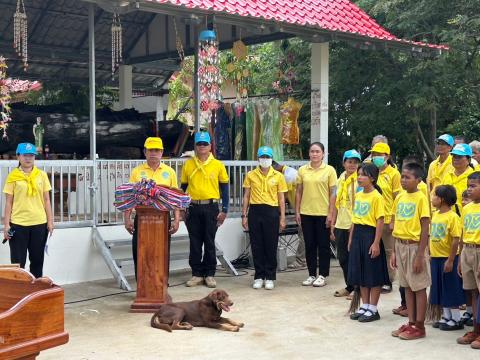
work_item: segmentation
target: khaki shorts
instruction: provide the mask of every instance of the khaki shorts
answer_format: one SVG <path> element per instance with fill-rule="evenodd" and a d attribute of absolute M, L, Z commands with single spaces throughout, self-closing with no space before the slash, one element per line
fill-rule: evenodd
<path fill-rule="evenodd" d="M 480 247 L 472 247 L 467 244 L 463 244 L 463 249 L 461 255 L 461 265 L 463 284 L 463 290 L 469 290 L 480 289 Z"/>
<path fill-rule="evenodd" d="M 413 265 L 418 249 L 418 243 L 406 243 L 399 239 L 395 239 L 395 250 L 397 270 L 400 287 L 410 288 L 414 292 L 425 289 L 431 285 L 430 267 L 427 256 L 424 257 L 424 262 L 423 271 L 416 273 L 413 272 Z"/>

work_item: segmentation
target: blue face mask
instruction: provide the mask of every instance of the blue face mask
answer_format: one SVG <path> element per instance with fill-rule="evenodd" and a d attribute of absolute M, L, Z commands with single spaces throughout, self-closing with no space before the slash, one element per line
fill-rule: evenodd
<path fill-rule="evenodd" d="M 384 166 L 385 164 L 385 158 L 382 156 L 375 156 L 371 158 L 374 165 L 378 168 L 380 168 Z"/>

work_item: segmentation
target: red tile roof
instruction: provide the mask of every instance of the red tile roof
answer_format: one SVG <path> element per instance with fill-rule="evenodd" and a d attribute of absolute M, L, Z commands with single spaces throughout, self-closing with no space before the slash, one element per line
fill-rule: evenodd
<path fill-rule="evenodd" d="M 440 49 L 449 49 L 443 45 L 436 45 L 410 41 L 397 38 L 375 22 L 370 16 L 349 0 L 149 0 L 158 3 L 208 11 L 238 15 L 244 17 L 261 18 L 272 21 L 281 22 L 294 25 L 321 29 L 329 31 L 350 34 L 367 38 L 416 46 Z"/>

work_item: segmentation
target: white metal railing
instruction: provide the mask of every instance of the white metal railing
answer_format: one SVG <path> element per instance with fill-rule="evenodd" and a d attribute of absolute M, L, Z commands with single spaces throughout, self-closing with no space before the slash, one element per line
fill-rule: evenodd
<path fill-rule="evenodd" d="M 83 226 L 119 224 L 123 223 L 123 215 L 113 206 L 115 187 L 129 181 L 131 169 L 145 161 L 143 160 L 99 160 L 95 161 L 87 160 L 50 160 L 46 161 L 38 160 L 34 163 L 41 169 L 47 172 L 52 186 L 51 201 L 56 227 L 78 227 Z M 254 169 L 257 165 L 257 161 L 224 161 L 230 180 L 229 196 L 230 200 L 229 212 L 237 215 L 241 210 L 243 191 L 242 187 L 244 178 L 248 171 Z M 18 165 L 18 161 L 6 160 L 0 162 L 0 184 L 2 191 L 4 186 L 6 177 L 11 170 Z M 162 161 L 174 169 L 180 182 L 181 171 L 185 159 L 166 159 Z M 306 163 L 305 161 L 287 161 L 281 163 L 296 168 Z M 97 166 L 97 183 L 92 182 L 93 166 Z M 0 204 L 3 218 L 5 202 L 5 197 L 1 196 Z M 91 212 L 93 201 L 96 201 L 96 217 Z"/>

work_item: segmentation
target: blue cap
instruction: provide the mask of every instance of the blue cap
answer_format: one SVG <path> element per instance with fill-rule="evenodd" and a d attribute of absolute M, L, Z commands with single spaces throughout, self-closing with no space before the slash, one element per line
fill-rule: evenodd
<path fill-rule="evenodd" d="M 195 133 L 195 137 L 194 138 L 195 144 L 199 143 L 200 142 L 206 142 L 209 144 L 211 144 L 211 140 L 210 135 L 208 132 L 204 132 L 203 131 Z"/>
<path fill-rule="evenodd" d="M 447 134 L 443 134 L 437 138 L 437 140 L 441 140 L 448 144 L 449 146 L 453 147 L 454 145 L 454 139 L 451 135 Z"/>
<path fill-rule="evenodd" d="M 216 32 L 212 30 L 204 30 L 200 32 L 199 36 L 199 40 L 201 41 L 216 40 Z"/>
<path fill-rule="evenodd" d="M 268 157 L 273 158 L 273 152 L 272 148 L 265 146 L 263 146 L 259 148 L 257 154 L 258 157 L 265 156 L 270 156 Z"/>
<path fill-rule="evenodd" d="M 30 143 L 19 143 L 16 150 L 16 154 L 19 155 L 23 155 L 28 154 L 37 155 L 37 153 L 36 149 L 34 145 Z"/>
<path fill-rule="evenodd" d="M 457 144 L 452 150 L 450 153 L 453 155 L 464 156 L 472 157 L 472 151 L 471 147 L 467 144 Z"/>
<path fill-rule="evenodd" d="M 345 151 L 343 157 L 343 161 L 347 160 L 345 159 L 350 159 L 355 158 L 361 161 L 361 156 L 359 152 L 354 149 Z"/>

